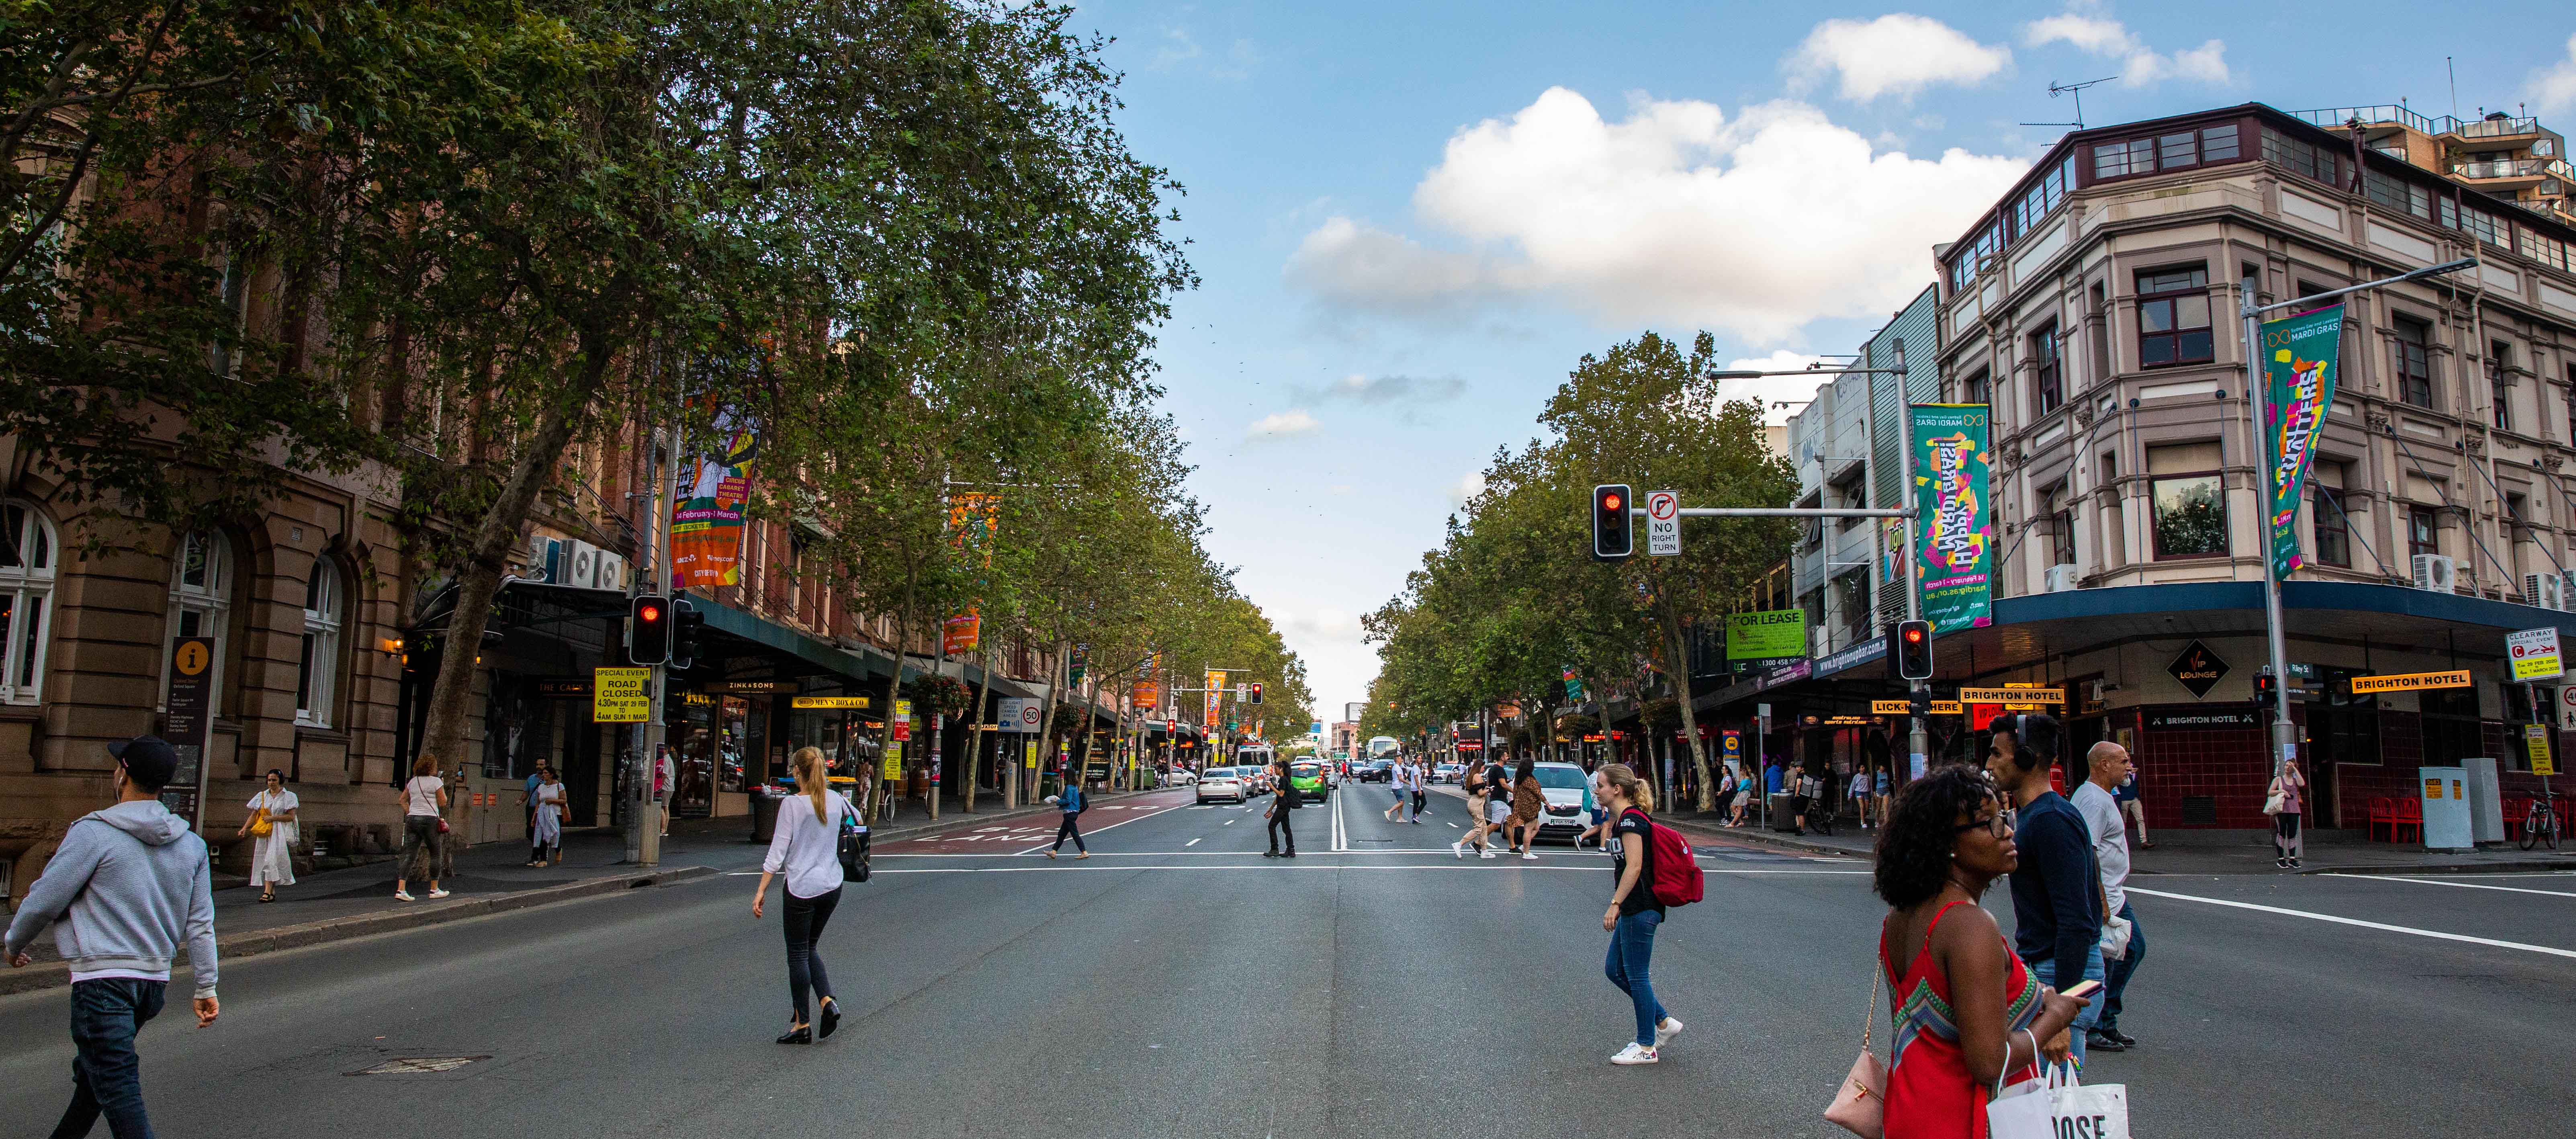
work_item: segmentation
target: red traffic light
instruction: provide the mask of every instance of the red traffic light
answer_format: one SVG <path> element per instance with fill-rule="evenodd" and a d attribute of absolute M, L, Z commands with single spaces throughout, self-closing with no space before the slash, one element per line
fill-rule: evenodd
<path fill-rule="evenodd" d="M 1624 505 L 1621 496 L 1615 492 L 1604 494 L 1602 505 L 1604 509 L 1613 510 L 1619 509 Z"/>
<path fill-rule="evenodd" d="M 638 614 L 639 618 L 646 622 L 655 622 L 662 619 L 662 611 L 660 607 L 652 604 L 646 604 L 639 609 Z"/>
<path fill-rule="evenodd" d="M 1908 625 L 1903 628 L 1902 634 L 1906 642 L 1910 644 L 1920 644 L 1926 636 L 1925 630 L 1918 626 Z"/>

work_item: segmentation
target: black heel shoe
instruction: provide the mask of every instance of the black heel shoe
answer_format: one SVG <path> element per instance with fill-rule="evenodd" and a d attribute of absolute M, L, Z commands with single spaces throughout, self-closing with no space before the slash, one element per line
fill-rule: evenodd
<path fill-rule="evenodd" d="M 776 1042 L 783 1045 L 810 1045 L 813 1041 L 812 1030 L 810 1026 L 799 1026 L 778 1037 Z"/>
<path fill-rule="evenodd" d="M 841 1017 L 836 1001 L 826 999 L 821 1005 L 818 1032 L 818 1038 L 827 1038 L 835 1032 Z"/>

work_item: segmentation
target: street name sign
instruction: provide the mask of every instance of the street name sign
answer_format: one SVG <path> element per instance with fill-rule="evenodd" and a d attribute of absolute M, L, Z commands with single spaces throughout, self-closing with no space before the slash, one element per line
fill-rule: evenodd
<path fill-rule="evenodd" d="M 2520 630 L 2507 635 L 2506 643 L 2515 681 L 2532 681 L 2555 679 L 2565 674 L 2561 660 L 2559 630 L 2554 626 Z"/>
<path fill-rule="evenodd" d="M 2471 687 L 2473 683 L 2468 669 L 2446 671 L 2354 677 L 2352 681 L 2352 691 L 2355 695 L 2388 692 L 2415 691 Z"/>
<path fill-rule="evenodd" d="M 2003 688 L 1963 688 L 1958 691 L 1959 703 L 2058 705 L 2064 704 L 2064 696 L 2061 690 L 2050 688 L 2045 689 Z"/>
<path fill-rule="evenodd" d="M 1678 497 L 1675 491 L 1654 491 L 1647 494 L 1645 504 L 1647 519 L 1648 555 L 1653 556 L 1673 556 L 1682 553 Z"/>
<path fill-rule="evenodd" d="M 594 669 L 593 694 L 594 723 L 644 723 L 651 718 L 651 701 L 648 691 L 652 669 L 646 667 L 600 667 Z"/>

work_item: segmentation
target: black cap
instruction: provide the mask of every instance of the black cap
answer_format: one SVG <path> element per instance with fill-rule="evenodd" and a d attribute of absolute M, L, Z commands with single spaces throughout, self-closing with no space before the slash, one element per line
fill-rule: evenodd
<path fill-rule="evenodd" d="M 132 782 L 147 791 L 158 792 L 170 783 L 178 768 L 178 757 L 172 745 L 159 737 L 148 734 L 106 746 L 109 753 L 123 764 Z"/>

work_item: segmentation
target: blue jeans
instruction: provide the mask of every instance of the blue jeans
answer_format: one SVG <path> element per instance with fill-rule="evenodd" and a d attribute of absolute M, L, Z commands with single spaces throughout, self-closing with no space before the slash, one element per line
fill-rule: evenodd
<path fill-rule="evenodd" d="M 2098 1019 L 2098 1028 L 2107 1031 L 2115 1030 L 2122 1010 L 2124 991 L 2135 969 L 2146 953 L 2147 945 L 2142 925 L 2137 922 L 2131 905 L 2125 899 L 2117 915 L 2132 923 L 2132 932 L 2125 957 L 2106 962 L 2105 988 L 2101 1014 Z"/>
<path fill-rule="evenodd" d="M 1655 1045 L 1655 1028 L 1667 1014 L 1654 995 L 1649 974 L 1655 934 L 1663 915 L 1658 911 L 1649 910 L 1617 919 L 1605 960 L 1605 976 L 1631 998 L 1636 1020 L 1638 1045 L 1650 1047 Z"/>
<path fill-rule="evenodd" d="M 2086 1053 L 2086 1035 L 2095 1025 L 2103 1011 L 2104 993 L 2096 992 L 2086 1007 L 2078 1013 L 2070 1031 L 2072 1056 L 2080 1068 Z M 2044 958 L 2025 962 L 2034 981 L 2057 988 L 2054 978 L 2055 958 Z M 2099 981 L 2105 979 L 2104 958 L 2097 941 L 2088 951 L 2082 978 Z"/>
<path fill-rule="evenodd" d="M 83 1139 L 104 1113 L 114 1139 L 152 1139 L 139 1079 L 139 1061 L 133 1044 L 140 1028 L 163 1009 L 166 982 L 118 978 L 82 980 L 71 987 L 71 1030 L 77 1053 L 73 1062 L 74 1096 L 53 1133 L 53 1139 Z"/>

